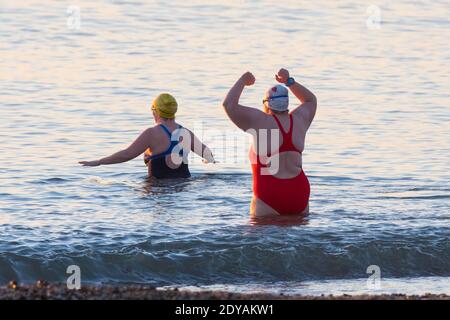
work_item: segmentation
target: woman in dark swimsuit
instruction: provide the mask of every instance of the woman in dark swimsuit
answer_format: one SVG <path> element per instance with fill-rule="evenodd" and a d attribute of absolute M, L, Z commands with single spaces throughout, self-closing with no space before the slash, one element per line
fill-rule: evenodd
<path fill-rule="evenodd" d="M 209 148 L 205 145 L 189 130 L 178 124 L 175 120 L 175 115 L 178 106 L 176 101 L 170 94 L 164 93 L 158 96 L 152 103 L 152 109 L 153 115 L 156 125 L 147 129 L 127 148 L 102 159 L 93 161 L 79 161 L 84 166 L 95 166 L 112 164 L 126 162 L 135 158 L 145 152 L 144 160 L 147 165 L 149 175 L 158 178 L 185 178 L 190 177 L 190 174 L 187 162 L 187 156 L 189 151 L 193 151 L 204 159 L 204 163 L 215 163 L 212 153 Z"/>

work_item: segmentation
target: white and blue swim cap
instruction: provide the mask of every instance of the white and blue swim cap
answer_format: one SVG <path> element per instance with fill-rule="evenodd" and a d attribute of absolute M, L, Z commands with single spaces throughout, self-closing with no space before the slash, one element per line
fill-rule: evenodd
<path fill-rule="evenodd" d="M 282 112 L 287 110 L 289 106 L 289 100 L 288 91 L 286 87 L 282 85 L 275 85 L 267 90 L 265 94 L 263 102 L 268 104 L 268 107 L 273 110 Z"/>

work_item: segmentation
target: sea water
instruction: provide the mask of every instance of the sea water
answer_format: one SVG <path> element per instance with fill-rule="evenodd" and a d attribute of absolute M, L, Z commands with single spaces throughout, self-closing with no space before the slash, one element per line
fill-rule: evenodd
<path fill-rule="evenodd" d="M 68 265 L 80 266 L 82 283 L 141 284 L 252 292 L 328 294 L 365 292 L 450 293 L 450 182 L 449 119 L 450 11 L 448 1 L 417 2 L 403 1 L 232 1 L 78 1 L 74 3 L 32 0 L 0 3 L 0 284 L 14 279 L 26 283 L 43 280 L 66 282 Z M 247 157 L 248 138 L 229 121 L 220 105 L 228 89 L 245 70 L 253 71 L 257 83 L 245 89 L 240 103 L 260 109 L 263 91 L 275 82 L 273 76 L 281 66 L 289 69 L 295 79 L 312 90 L 318 98 L 318 112 L 307 136 L 302 165 L 311 182 L 310 217 L 303 219 L 272 221 L 251 221 L 248 204 L 252 196 L 250 167 Z M 122 165 L 82 168 L 77 161 L 98 159 L 126 147 L 151 123 L 150 101 L 160 92 L 171 92 L 179 102 L 178 122 L 195 131 L 212 149 L 219 163 L 210 166 L 191 156 L 192 178 L 184 181 L 148 181 L 142 157 Z M 291 94 L 291 108 L 299 104 Z"/>

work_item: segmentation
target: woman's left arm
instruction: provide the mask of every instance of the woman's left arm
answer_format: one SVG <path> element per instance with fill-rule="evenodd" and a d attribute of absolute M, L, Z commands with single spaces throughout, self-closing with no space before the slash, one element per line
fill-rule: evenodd
<path fill-rule="evenodd" d="M 90 161 L 80 161 L 79 163 L 84 166 L 92 166 L 107 165 L 126 162 L 135 158 L 144 152 L 149 147 L 149 143 L 151 135 L 151 127 L 140 134 L 138 138 L 127 148 L 102 159 L 98 160 Z"/>

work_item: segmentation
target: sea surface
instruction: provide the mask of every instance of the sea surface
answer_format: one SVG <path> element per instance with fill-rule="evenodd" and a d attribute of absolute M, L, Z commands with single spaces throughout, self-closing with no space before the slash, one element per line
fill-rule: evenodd
<path fill-rule="evenodd" d="M 13 279 L 28 284 L 40 279 L 66 282 L 68 265 L 80 266 L 82 283 L 111 284 L 139 283 L 157 286 L 256 292 L 321 294 L 395 292 L 417 294 L 427 292 L 450 294 L 450 6 L 448 1 L 176 1 L 26 1 L 0 1 L 0 286 Z M 256 84 L 244 90 L 241 102 L 260 109 L 264 90 L 275 82 L 273 76 L 281 66 L 287 68 L 298 81 L 312 90 L 318 98 L 318 112 L 307 136 L 302 165 L 311 182 L 310 216 L 305 219 L 250 220 L 251 176 L 247 155 L 248 137 L 230 123 L 220 104 L 233 82 L 246 70 L 254 72 Z M 79 160 L 94 160 L 124 148 L 152 123 L 150 101 L 161 92 L 171 92 L 179 102 L 178 121 L 193 130 L 211 147 L 219 163 L 206 165 L 197 157 L 190 156 L 192 178 L 182 182 L 149 180 L 141 157 L 126 164 L 88 168 L 77 165 Z M 291 95 L 291 107 L 297 103 Z"/>

